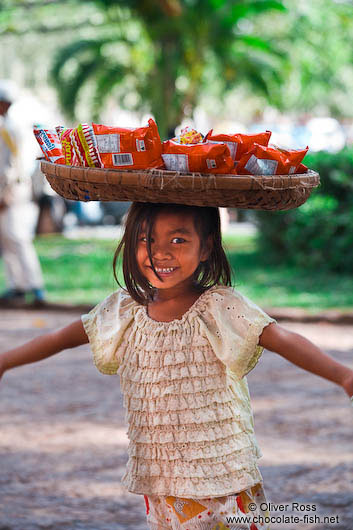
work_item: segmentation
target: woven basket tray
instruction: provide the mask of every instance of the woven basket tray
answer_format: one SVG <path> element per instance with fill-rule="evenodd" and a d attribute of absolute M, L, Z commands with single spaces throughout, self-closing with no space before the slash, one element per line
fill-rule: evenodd
<path fill-rule="evenodd" d="M 157 170 L 122 170 L 87 168 L 61 165 L 41 160 L 41 170 L 45 175 L 51 186 L 58 194 L 67 199 L 85 201 L 122 201 L 176 203 L 203 206 L 234 207 L 244 209 L 275 210 L 286 210 L 298 207 L 308 199 L 313 188 L 320 184 L 319 174 L 311 170 L 304 174 L 260 176 L 208 175 Z"/>

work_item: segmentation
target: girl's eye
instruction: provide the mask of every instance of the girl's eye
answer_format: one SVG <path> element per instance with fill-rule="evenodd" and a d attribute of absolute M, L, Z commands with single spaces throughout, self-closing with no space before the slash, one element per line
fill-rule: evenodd
<path fill-rule="evenodd" d="M 174 243 L 181 244 L 179 243 L 184 243 L 186 240 L 184 238 L 176 237 L 177 238 L 173 238 L 172 242 Z"/>

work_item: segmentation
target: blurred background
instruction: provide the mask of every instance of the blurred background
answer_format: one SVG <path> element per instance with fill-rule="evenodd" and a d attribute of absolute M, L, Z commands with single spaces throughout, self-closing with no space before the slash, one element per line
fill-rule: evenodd
<path fill-rule="evenodd" d="M 20 88 L 20 97 L 10 108 L 13 119 L 20 124 L 27 139 L 23 152 L 28 164 L 32 164 L 33 194 L 38 213 L 35 225 L 35 244 L 43 270 L 48 300 L 76 303 L 95 303 L 115 288 L 111 266 L 112 257 L 121 233 L 120 225 L 128 203 L 77 203 L 63 200 L 53 192 L 38 170 L 36 156 L 40 155 L 32 133 L 33 123 L 52 128 L 58 125 L 70 126 L 91 121 L 113 125 L 136 127 L 145 124 L 152 115 L 156 120 L 163 140 L 172 137 L 188 124 L 205 134 L 210 128 L 223 133 L 273 131 L 271 142 L 283 147 L 310 147 L 304 163 L 320 173 L 322 184 L 302 207 L 289 212 L 259 212 L 248 210 L 230 210 L 224 224 L 224 239 L 235 273 L 235 285 L 261 305 L 304 307 L 313 312 L 328 308 L 350 309 L 353 305 L 353 107 L 351 103 L 353 86 L 353 21 L 351 0 L 151 0 L 146 1 L 0 0 L 0 78 L 13 80 Z M 0 259 L 0 285 L 5 277 Z"/>

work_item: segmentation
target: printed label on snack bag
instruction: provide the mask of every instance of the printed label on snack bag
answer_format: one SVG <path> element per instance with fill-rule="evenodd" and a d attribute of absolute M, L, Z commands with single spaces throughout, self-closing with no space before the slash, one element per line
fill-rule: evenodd
<path fill-rule="evenodd" d="M 212 169 L 217 167 L 216 161 L 213 159 L 206 159 L 206 161 L 208 169 Z"/>
<path fill-rule="evenodd" d="M 144 140 L 140 140 L 136 139 L 136 150 L 140 152 L 142 151 L 146 151 L 145 143 Z"/>
<path fill-rule="evenodd" d="M 296 170 L 296 166 L 291 166 L 289 170 L 289 174 L 291 174 L 295 173 Z"/>
<path fill-rule="evenodd" d="M 105 134 L 101 135 L 96 135 L 97 140 L 98 150 L 101 153 L 107 153 L 120 152 L 120 135 L 118 134 Z"/>
<path fill-rule="evenodd" d="M 252 155 L 246 164 L 244 168 L 254 175 L 270 175 L 275 174 L 278 166 L 278 162 L 274 160 L 264 159 L 259 159 L 254 155 Z"/>
<path fill-rule="evenodd" d="M 117 166 L 122 166 L 133 165 L 133 158 L 131 153 L 127 153 L 117 154 L 113 153 L 112 156 L 113 164 Z"/>
<path fill-rule="evenodd" d="M 184 154 L 162 154 L 162 157 L 166 167 L 168 170 L 177 171 L 189 171 L 188 158 L 188 156 Z"/>
<path fill-rule="evenodd" d="M 236 156 L 237 151 L 238 143 L 230 141 L 220 141 L 208 140 L 209 143 L 214 144 L 221 144 L 223 143 L 227 145 L 230 151 L 230 152 L 231 157 L 234 161 Z"/>

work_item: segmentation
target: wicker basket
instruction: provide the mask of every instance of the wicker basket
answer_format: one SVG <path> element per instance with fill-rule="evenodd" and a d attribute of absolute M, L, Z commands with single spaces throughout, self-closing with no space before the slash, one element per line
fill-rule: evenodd
<path fill-rule="evenodd" d="M 286 210 L 295 208 L 303 204 L 308 198 L 313 188 L 320 184 L 319 174 L 311 170 L 304 174 L 260 176 L 208 175 L 157 170 L 126 170 L 102 169 L 67 166 L 41 161 L 41 170 L 45 175 L 51 186 L 58 194 L 67 199 L 85 201 L 126 201 L 175 203 L 204 206 L 234 207 L 244 209 L 275 210 Z"/>

